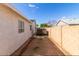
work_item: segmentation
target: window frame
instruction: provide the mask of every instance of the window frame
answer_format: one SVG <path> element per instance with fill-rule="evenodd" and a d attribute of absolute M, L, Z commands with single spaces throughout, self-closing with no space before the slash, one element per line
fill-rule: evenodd
<path fill-rule="evenodd" d="M 18 31 L 19 33 L 23 33 L 24 31 L 24 21 L 18 20 Z"/>

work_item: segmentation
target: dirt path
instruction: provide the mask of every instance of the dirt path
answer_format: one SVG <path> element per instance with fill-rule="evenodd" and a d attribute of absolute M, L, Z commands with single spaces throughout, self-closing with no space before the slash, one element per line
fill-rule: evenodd
<path fill-rule="evenodd" d="M 47 37 L 35 37 L 35 39 L 33 39 L 33 41 L 28 45 L 27 49 L 23 52 L 22 56 L 56 56 L 63 55 L 61 56 L 65 55 L 52 43 Z"/>

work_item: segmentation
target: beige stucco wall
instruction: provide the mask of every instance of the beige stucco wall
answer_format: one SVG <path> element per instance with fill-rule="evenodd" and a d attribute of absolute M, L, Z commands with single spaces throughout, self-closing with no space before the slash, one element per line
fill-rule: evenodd
<path fill-rule="evenodd" d="M 49 37 L 52 42 L 55 42 L 56 45 L 58 45 L 59 48 L 62 49 L 62 50 L 66 55 L 79 55 L 79 26 L 64 26 L 60 28 L 60 27 L 56 26 L 56 27 L 52 27 L 51 30 L 48 29 L 49 32 L 49 34 L 51 33 L 51 35 L 49 35 Z M 51 31 L 51 32 L 50 32 Z"/>
<path fill-rule="evenodd" d="M 30 38 L 32 34 L 31 35 L 30 26 L 29 28 L 30 23 L 26 22 L 28 21 L 22 20 L 24 19 L 19 16 L 14 12 L 6 7 L 2 5 L 0 5 L 0 55 L 10 55 L 17 49 L 27 40 L 29 39 L 27 38 Z M 20 20 L 24 21 L 25 25 L 25 31 L 22 33 L 18 33 L 18 20 Z"/>
<path fill-rule="evenodd" d="M 50 33 L 49 34 L 52 41 L 55 39 L 55 40 L 61 47 L 61 27 L 53 27 L 49 29 L 50 31 Z"/>
<path fill-rule="evenodd" d="M 63 44 L 62 42 L 62 47 L 67 50 L 70 54 L 75 55 L 79 55 L 79 26 L 66 26 L 62 28 L 63 32 L 62 30 L 63 35 L 62 38 Z"/>

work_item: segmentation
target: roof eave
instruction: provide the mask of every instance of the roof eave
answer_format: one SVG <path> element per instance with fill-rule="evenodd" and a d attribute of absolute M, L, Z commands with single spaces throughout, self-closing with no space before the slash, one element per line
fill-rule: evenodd
<path fill-rule="evenodd" d="M 21 14 L 21 12 L 20 12 L 10 4 L 6 3 L 2 4 L 9 8 L 20 16 L 30 23 L 33 23 L 31 21 L 26 18 L 26 17 Z"/>

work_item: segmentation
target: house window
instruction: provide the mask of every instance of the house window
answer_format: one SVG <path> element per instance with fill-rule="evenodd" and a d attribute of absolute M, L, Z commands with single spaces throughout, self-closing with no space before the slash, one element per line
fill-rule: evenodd
<path fill-rule="evenodd" d="M 24 22 L 20 20 L 18 22 L 19 27 L 18 30 L 19 34 L 20 33 L 24 32 Z"/>
<path fill-rule="evenodd" d="M 30 25 L 30 30 L 32 30 L 32 25 Z"/>

